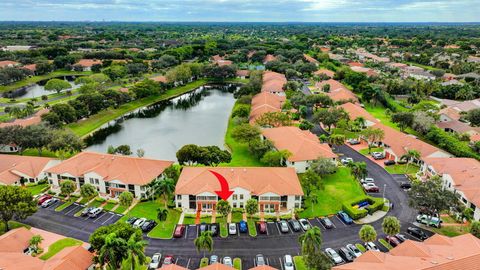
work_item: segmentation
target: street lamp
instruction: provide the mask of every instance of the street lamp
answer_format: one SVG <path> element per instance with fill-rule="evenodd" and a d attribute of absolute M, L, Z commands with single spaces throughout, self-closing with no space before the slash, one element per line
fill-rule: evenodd
<path fill-rule="evenodd" d="M 383 196 L 384 204 L 386 200 L 385 195 L 386 184 L 384 184 L 383 192 Z"/>

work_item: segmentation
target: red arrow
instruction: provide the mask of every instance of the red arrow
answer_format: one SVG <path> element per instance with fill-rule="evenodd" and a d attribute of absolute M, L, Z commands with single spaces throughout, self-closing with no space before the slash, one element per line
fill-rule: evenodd
<path fill-rule="evenodd" d="M 217 179 L 219 182 L 221 186 L 221 190 L 219 191 L 215 191 L 216 194 L 224 200 L 226 201 L 234 192 L 234 191 L 229 190 L 229 186 L 228 183 L 224 177 L 220 174 L 211 170 L 209 170 Z"/>

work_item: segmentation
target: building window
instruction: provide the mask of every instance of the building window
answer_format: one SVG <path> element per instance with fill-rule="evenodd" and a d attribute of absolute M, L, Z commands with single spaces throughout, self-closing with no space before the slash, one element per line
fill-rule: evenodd
<path fill-rule="evenodd" d="M 300 208 L 300 204 L 299 203 L 295 203 L 295 207 L 294 205 L 295 208 Z"/>
<path fill-rule="evenodd" d="M 239 207 L 241 208 L 245 207 L 244 206 L 243 202 L 240 202 Z"/>
<path fill-rule="evenodd" d="M 141 186 L 140 189 L 141 191 L 145 191 L 145 186 Z"/>
<path fill-rule="evenodd" d="M 244 199 L 244 195 L 242 194 L 239 195 L 241 201 L 242 200 Z"/>
<path fill-rule="evenodd" d="M 182 207 L 182 203 L 180 202 L 178 202 L 178 207 L 181 208 Z"/>
<path fill-rule="evenodd" d="M 182 195 L 181 197 L 181 195 L 177 195 L 177 200 L 181 200 Z"/>
<path fill-rule="evenodd" d="M 233 200 L 237 200 L 237 194 L 234 194 L 232 197 Z"/>
<path fill-rule="evenodd" d="M 233 204 L 233 208 L 237 208 L 237 203 L 235 201 Z"/>
<path fill-rule="evenodd" d="M 300 200 L 300 196 L 296 195 L 295 198 L 296 201 L 299 201 Z"/>

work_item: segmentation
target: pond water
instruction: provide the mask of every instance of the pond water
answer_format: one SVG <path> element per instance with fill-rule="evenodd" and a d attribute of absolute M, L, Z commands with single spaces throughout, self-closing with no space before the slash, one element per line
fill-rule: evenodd
<path fill-rule="evenodd" d="M 44 85 L 37 84 L 33 84 L 35 85 L 30 86 L 25 89 L 25 93 L 17 97 L 18 98 L 31 98 L 40 97 L 43 95 L 50 95 L 56 93 L 55 91 L 49 91 L 45 90 Z M 67 90 L 69 90 L 78 89 L 81 85 L 77 85 L 72 82 L 68 81 L 72 86 L 73 87 Z"/>
<path fill-rule="evenodd" d="M 229 117 L 235 101 L 233 93 L 236 86 L 213 86 L 209 88 L 201 88 L 171 100 L 163 101 L 128 114 L 106 125 L 85 140 L 88 146 L 86 150 L 106 153 L 109 145 L 116 147 L 123 144 L 129 145 L 134 156 L 137 149 L 145 149 L 145 157 L 168 160 L 176 160 L 176 152 L 185 144 L 195 144 L 204 146 L 215 145 L 224 149 L 224 139 Z"/>

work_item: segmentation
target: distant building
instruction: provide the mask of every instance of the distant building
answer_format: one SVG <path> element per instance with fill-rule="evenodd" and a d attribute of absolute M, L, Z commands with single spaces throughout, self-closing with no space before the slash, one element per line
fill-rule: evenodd
<path fill-rule="evenodd" d="M 354 93 L 343 85 L 343 84 L 333 79 L 329 79 L 329 80 L 318 82 L 315 84 L 315 88 L 316 88 L 315 92 L 320 93 L 320 92 L 325 94 L 329 96 L 333 101 L 338 102 L 354 102 L 354 103 L 358 102 L 358 99 Z M 329 84 L 329 88 L 328 92 L 324 92 L 324 86 Z"/>
<path fill-rule="evenodd" d="M 271 71 L 265 71 L 263 74 L 262 80 L 263 82 L 261 90 L 263 92 L 267 92 L 283 96 L 285 95 L 285 90 L 283 89 L 284 85 L 288 82 L 284 74 L 279 73 Z"/>
<path fill-rule="evenodd" d="M 102 61 L 101 60 L 89 59 L 82 59 L 74 65 L 76 65 L 82 67 L 83 71 L 91 71 L 92 66 L 97 65 L 101 65 L 102 63 Z"/>
<path fill-rule="evenodd" d="M 286 97 L 267 92 L 261 92 L 253 97 L 251 103 L 251 108 L 249 118 L 249 123 L 254 124 L 259 117 L 265 113 L 270 112 L 282 112 L 282 107 L 285 101 L 286 101 Z"/>
<path fill-rule="evenodd" d="M 59 163 L 59 161 L 55 159 L 42 157 L 34 157 L 28 156 L 10 155 L 0 154 L 0 185 L 20 185 L 23 183 L 35 183 L 39 181 L 47 178 L 47 174 L 45 172 L 47 169 Z"/>
<path fill-rule="evenodd" d="M 15 61 L 6 60 L 4 61 L 0 61 L 0 68 L 15 67 L 22 65 L 20 63 Z"/>

